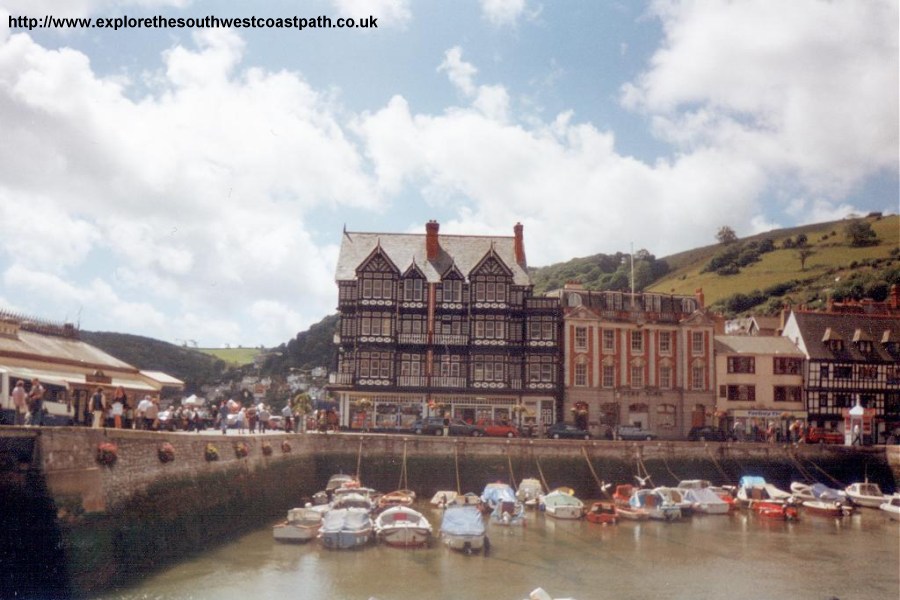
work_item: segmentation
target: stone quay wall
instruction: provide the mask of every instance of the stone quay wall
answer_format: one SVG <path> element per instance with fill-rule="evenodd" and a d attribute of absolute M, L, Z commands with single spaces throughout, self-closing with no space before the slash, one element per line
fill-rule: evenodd
<path fill-rule="evenodd" d="M 7 535 L 0 547 L 0 557 L 10 557 L 11 577 L 3 584 L 23 597 L 84 596 L 124 586 L 179 559 L 229 541 L 240 534 L 279 520 L 288 508 L 302 504 L 336 472 L 358 474 L 365 485 L 384 491 L 406 487 L 427 499 L 440 489 L 480 493 L 486 483 L 496 480 L 517 483 L 528 476 L 540 479 L 546 487 L 569 486 L 582 498 L 601 498 L 603 486 L 636 482 L 635 476 L 649 477 L 653 485 L 672 485 L 681 479 L 707 479 L 719 484 L 736 484 L 741 475 L 759 475 L 785 489 L 793 481 L 817 480 L 832 485 L 868 479 L 879 483 L 887 493 L 897 490 L 900 479 L 900 448 L 731 443 L 576 441 L 521 439 L 452 438 L 370 434 L 240 435 L 147 432 L 109 429 L 0 427 L 0 494 L 9 499 L 0 526 Z M 98 463 L 97 450 L 102 443 L 116 444 L 116 461 L 110 465 Z M 164 441 L 172 445 L 175 460 L 161 463 L 157 452 Z M 205 454 L 208 443 L 217 447 L 219 460 L 207 462 Z M 238 457 L 233 447 L 238 441 L 247 445 L 247 457 Z M 271 446 L 271 455 L 264 454 L 264 444 Z"/>

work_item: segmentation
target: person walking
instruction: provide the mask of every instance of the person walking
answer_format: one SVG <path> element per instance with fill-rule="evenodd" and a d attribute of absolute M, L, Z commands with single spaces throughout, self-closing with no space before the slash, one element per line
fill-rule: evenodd
<path fill-rule="evenodd" d="M 26 393 L 23 380 L 18 380 L 12 392 L 11 396 L 15 410 L 14 425 L 24 425 L 27 409 L 27 393 Z"/>
<path fill-rule="evenodd" d="M 227 402 L 223 400 L 220 406 L 219 411 L 220 426 L 222 434 L 225 435 L 227 434 L 228 422 L 229 409 L 228 408 Z"/>
<path fill-rule="evenodd" d="M 113 425 L 115 429 L 122 429 L 122 419 L 124 411 L 123 398 L 119 394 L 117 390 L 111 404 L 110 413 L 113 419 Z"/>
<path fill-rule="evenodd" d="M 29 393 L 29 405 L 31 417 L 31 424 L 35 426 L 41 426 L 43 423 L 43 398 L 46 391 L 39 381 L 37 377 L 32 380 L 31 389 Z"/>
<path fill-rule="evenodd" d="M 91 398 L 92 428 L 101 428 L 104 424 L 104 417 L 106 409 L 106 399 L 102 387 L 97 387 Z"/>
<path fill-rule="evenodd" d="M 861 433 L 859 423 L 854 423 L 852 430 L 852 440 L 851 445 L 862 445 Z"/>

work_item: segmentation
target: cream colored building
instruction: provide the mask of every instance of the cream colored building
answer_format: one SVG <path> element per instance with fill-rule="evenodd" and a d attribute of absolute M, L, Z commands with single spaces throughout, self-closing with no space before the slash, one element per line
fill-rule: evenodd
<path fill-rule="evenodd" d="M 790 339 L 782 337 L 736 335 L 717 335 L 715 339 L 715 354 L 717 393 L 717 415 L 725 419 L 732 433 L 736 424 L 744 436 L 752 435 L 756 431 L 765 431 L 772 425 L 784 433 L 791 420 L 800 419 L 806 420 L 807 415 L 803 398 L 803 364 L 805 356 Z"/>

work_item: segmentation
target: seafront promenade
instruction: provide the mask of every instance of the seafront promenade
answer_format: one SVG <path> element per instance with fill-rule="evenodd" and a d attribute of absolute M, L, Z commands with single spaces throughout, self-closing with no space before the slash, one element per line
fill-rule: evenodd
<path fill-rule="evenodd" d="M 720 483 L 736 483 L 742 474 L 759 474 L 781 486 L 793 480 L 876 481 L 887 491 L 897 490 L 900 479 L 900 447 L 850 447 L 743 443 L 583 441 L 426 437 L 410 435 L 332 433 L 240 435 L 233 432 L 171 433 L 106 429 L 0 427 L 0 487 L 12 510 L 4 513 L 6 531 L 21 529 L 23 514 L 32 526 L 26 538 L 9 541 L 19 569 L 39 568 L 28 562 L 52 556 L 58 569 L 41 571 L 44 588 L 82 596 L 140 576 L 129 565 L 144 564 L 149 571 L 271 521 L 322 488 L 330 475 L 341 471 L 359 475 L 366 485 L 385 491 L 397 488 L 402 473 L 422 497 L 441 489 L 480 491 L 488 480 L 518 481 L 525 477 L 540 477 L 547 487 L 571 486 L 583 497 L 599 497 L 602 483 L 632 483 L 636 474 L 648 472 L 656 485 L 670 485 L 680 479 L 701 478 Z"/>

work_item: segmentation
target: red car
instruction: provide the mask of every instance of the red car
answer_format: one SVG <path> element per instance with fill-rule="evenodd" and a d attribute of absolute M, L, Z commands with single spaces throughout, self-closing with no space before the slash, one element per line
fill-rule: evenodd
<path fill-rule="evenodd" d="M 477 421 L 476 425 L 484 430 L 486 436 L 497 437 L 504 437 L 511 438 L 520 436 L 520 432 L 518 428 L 506 421 L 486 419 L 482 419 Z"/>
<path fill-rule="evenodd" d="M 806 435 L 806 442 L 811 444 L 815 443 L 826 444 L 845 444 L 844 434 L 836 430 L 825 429 L 818 427 L 810 427 Z"/>

